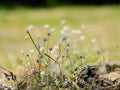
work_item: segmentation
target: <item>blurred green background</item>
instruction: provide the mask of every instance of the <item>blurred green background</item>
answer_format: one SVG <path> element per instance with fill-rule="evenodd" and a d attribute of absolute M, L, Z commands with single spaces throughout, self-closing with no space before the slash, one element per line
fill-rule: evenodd
<path fill-rule="evenodd" d="M 119 49 L 120 43 L 120 5 L 103 5 L 97 6 L 95 2 L 95 5 L 86 5 L 84 6 L 83 4 L 79 5 L 67 5 L 66 7 L 65 3 L 61 5 L 53 7 L 54 8 L 36 7 L 25 7 L 22 3 L 22 7 L 20 4 L 17 7 L 15 2 L 15 4 L 13 4 L 13 8 L 12 9 L 9 3 L 5 3 L 0 6 L 0 65 L 3 66 L 8 67 L 12 69 L 17 66 L 17 61 L 19 57 L 20 52 L 21 48 L 27 51 L 32 48 L 34 48 L 30 40 L 25 39 L 26 37 L 26 32 L 25 34 L 26 29 L 30 24 L 34 25 L 34 30 L 32 31 L 34 36 L 38 36 L 42 37 L 42 30 L 44 33 L 44 29 L 43 27 L 45 23 L 49 24 L 51 28 L 54 27 L 58 28 L 56 33 L 54 34 L 57 36 L 61 29 L 60 21 L 62 20 L 66 20 L 66 25 L 70 26 L 70 28 L 75 28 L 80 29 L 81 25 L 85 24 L 86 25 L 86 29 L 85 33 L 96 38 L 97 42 L 96 46 L 98 47 L 96 48 L 105 51 L 106 54 L 107 52 L 108 60 L 112 60 L 115 61 L 120 59 L 120 47 Z M 49 5 L 46 4 L 46 6 L 51 6 L 49 7 L 56 5 L 57 3 L 48 2 L 51 0 L 47 0 Z M 89 44 L 85 41 L 83 45 Z M 54 40 L 57 41 L 57 38 L 53 40 L 54 43 Z M 89 46 L 86 48 L 91 49 Z"/>

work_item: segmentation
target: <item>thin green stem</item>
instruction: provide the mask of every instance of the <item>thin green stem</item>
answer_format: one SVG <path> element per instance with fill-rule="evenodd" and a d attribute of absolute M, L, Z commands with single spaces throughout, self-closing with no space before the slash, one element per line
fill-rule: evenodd
<path fill-rule="evenodd" d="M 72 60 L 70 56 L 68 51 L 67 50 L 67 54 L 70 61 L 71 71 L 73 70 L 73 65 Z"/>
<path fill-rule="evenodd" d="M 48 53 L 49 49 L 48 51 L 49 45 L 49 37 L 48 35 L 47 42 L 47 48 L 46 46 L 47 50 L 47 55 Z"/>
<path fill-rule="evenodd" d="M 40 55 L 42 56 L 41 52 L 40 51 L 38 47 L 37 49 L 37 47 L 29 31 L 26 31 L 26 32 L 29 36 L 32 42 Z"/>

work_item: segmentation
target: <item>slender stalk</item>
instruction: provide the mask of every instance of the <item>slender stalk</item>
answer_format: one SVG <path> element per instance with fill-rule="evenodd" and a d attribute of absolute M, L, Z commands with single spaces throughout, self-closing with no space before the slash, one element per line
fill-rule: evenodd
<path fill-rule="evenodd" d="M 58 55 L 56 59 L 57 62 L 60 57 L 62 46 L 62 42 L 60 46 L 59 44 L 59 50 Z"/>
<path fill-rule="evenodd" d="M 71 57 L 70 56 L 68 51 L 67 50 L 67 54 L 70 61 L 71 71 L 73 70 L 73 66 Z"/>
<path fill-rule="evenodd" d="M 0 68 L 4 70 L 9 72 L 10 74 L 11 72 L 5 68 L 1 66 L 0 67 Z"/>
<path fill-rule="evenodd" d="M 48 51 L 49 45 L 49 37 L 48 35 L 47 42 L 47 48 L 46 46 L 47 50 L 47 55 L 48 53 L 49 49 Z"/>
<path fill-rule="evenodd" d="M 40 51 L 37 47 L 29 31 L 27 30 L 26 32 L 29 36 L 32 42 L 40 55 L 42 56 L 41 52 Z"/>
<path fill-rule="evenodd" d="M 29 62 L 30 60 L 31 70 L 34 66 L 32 65 L 32 61 L 29 55 L 27 55 Z"/>

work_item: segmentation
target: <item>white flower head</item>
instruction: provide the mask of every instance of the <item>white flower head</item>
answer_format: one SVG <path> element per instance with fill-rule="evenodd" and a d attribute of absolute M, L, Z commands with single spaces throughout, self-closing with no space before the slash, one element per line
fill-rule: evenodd
<path fill-rule="evenodd" d="M 55 53 L 55 49 L 54 48 L 51 52 L 51 54 L 54 54 Z"/>
<path fill-rule="evenodd" d="M 34 26 L 33 25 L 29 25 L 27 29 L 27 31 L 31 31 L 32 30 Z"/>
<path fill-rule="evenodd" d="M 27 64 L 24 66 L 29 67 L 30 67 L 30 62 L 27 62 L 29 63 L 25 63 Z"/>
<path fill-rule="evenodd" d="M 46 29 L 50 27 L 49 24 L 45 24 L 44 27 Z"/>
<path fill-rule="evenodd" d="M 40 48 L 41 47 L 39 42 L 36 42 L 36 46 L 39 50 Z"/>
<path fill-rule="evenodd" d="M 43 51 L 44 49 L 44 47 L 42 47 L 41 46 L 40 51 Z"/>
<path fill-rule="evenodd" d="M 76 34 L 81 34 L 81 30 L 76 30 Z"/>
<path fill-rule="evenodd" d="M 75 34 L 76 32 L 75 28 L 74 30 L 73 28 L 71 31 L 72 34 Z"/>
<path fill-rule="evenodd" d="M 61 20 L 61 22 L 60 22 L 62 25 L 66 23 L 66 20 Z"/>
<path fill-rule="evenodd" d="M 85 36 L 83 35 L 81 35 L 80 38 L 80 40 L 85 40 Z"/>
<path fill-rule="evenodd" d="M 78 54 L 80 53 L 76 50 L 72 52 L 74 53 L 72 54 Z"/>
<path fill-rule="evenodd" d="M 63 31 L 66 31 L 70 28 L 68 26 L 64 26 L 63 29 Z"/>
<path fill-rule="evenodd" d="M 52 32 L 53 32 L 57 29 L 54 27 L 49 30 Z"/>
<path fill-rule="evenodd" d="M 60 33 L 62 35 L 64 35 L 66 32 L 63 30 L 61 30 Z"/>
<path fill-rule="evenodd" d="M 35 51 L 36 50 L 32 49 L 31 48 L 30 53 L 34 53 Z"/>
<path fill-rule="evenodd" d="M 31 71 L 32 75 L 33 74 L 36 72 L 34 68 L 32 68 Z"/>
<path fill-rule="evenodd" d="M 84 24 L 82 24 L 81 27 L 82 29 L 86 29 L 86 25 Z"/>
<path fill-rule="evenodd" d="M 23 54 L 24 54 L 24 50 L 21 50 L 20 53 Z"/>
<path fill-rule="evenodd" d="M 2 90 L 9 90 L 9 88 L 8 87 L 4 87 L 4 89 Z"/>
<path fill-rule="evenodd" d="M 40 75 L 41 73 L 41 76 L 43 76 L 45 75 L 45 71 L 41 71 Z"/>
<path fill-rule="evenodd" d="M 95 43 L 96 41 L 95 37 L 94 39 L 93 37 L 91 40 L 92 43 Z"/>

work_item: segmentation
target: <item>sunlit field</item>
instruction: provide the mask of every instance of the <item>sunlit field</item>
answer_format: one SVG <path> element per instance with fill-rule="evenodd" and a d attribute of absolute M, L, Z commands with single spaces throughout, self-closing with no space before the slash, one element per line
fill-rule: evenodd
<path fill-rule="evenodd" d="M 102 57 L 103 63 L 107 63 L 112 61 L 115 62 L 119 62 L 120 58 L 120 6 L 63 6 L 65 7 L 47 8 L 24 8 L 22 7 L 8 10 L 6 9 L 0 9 L 0 66 L 7 68 L 10 70 L 15 71 L 17 74 L 17 66 L 19 66 L 20 61 L 21 57 L 23 58 L 21 54 L 21 50 L 24 50 L 25 54 L 31 53 L 32 52 L 33 54 L 32 50 L 36 50 L 27 33 L 26 32 L 27 28 L 29 28 L 33 27 L 33 28 L 30 32 L 36 42 L 40 42 L 41 45 L 43 45 L 42 41 L 49 31 L 51 35 L 49 42 L 49 48 L 53 48 L 61 39 L 61 37 L 64 37 L 64 34 L 68 36 L 68 42 L 70 45 L 71 50 L 70 53 L 72 59 L 77 61 L 74 62 L 73 60 L 74 66 L 79 66 L 79 64 L 77 65 L 79 59 L 78 56 L 84 56 L 88 58 L 84 63 L 96 63 L 100 57 L 101 59 Z M 68 68 L 70 67 L 65 67 Z"/>
<path fill-rule="evenodd" d="M 1 50 L 0 57 L 0 61 L 1 65 L 5 64 L 9 64 L 13 66 L 14 68 L 14 63 L 16 62 L 17 56 L 19 53 L 21 49 L 25 49 L 29 48 L 29 50 L 32 46 L 28 40 L 25 40 L 25 32 L 27 27 L 32 24 L 33 26 L 34 24 L 34 30 L 40 31 L 39 32 L 39 36 L 42 37 L 41 34 L 44 30 L 43 27 L 45 23 L 49 24 L 51 28 L 54 27 L 58 28 L 57 31 L 59 33 L 61 25 L 60 26 L 60 21 L 64 19 L 65 21 L 66 19 L 66 24 L 70 27 L 74 29 L 75 28 L 80 29 L 82 24 L 86 25 L 85 33 L 88 34 L 89 34 L 89 36 L 95 37 L 97 40 L 96 44 L 97 44 L 98 49 L 104 50 L 105 51 L 109 53 L 108 58 L 111 60 L 119 60 L 120 58 L 119 48 L 120 40 L 119 41 L 120 35 L 120 23 L 119 19 L 120 15 L 120 11 L 119 13 L 120 7 L 118 6 L 89 6 L 91 7 L 84 6 L 79 7 L 81 6 L 74 7 L 76 6 L 72 6 L 68 7 L 61 7 L 48 9 L 40 8 L 35 9 L 27 8 L 17 8 L 12 10 L 8 10 L 0 9 L 0 52 Z M 84 43 L 86 43 L 86 45 L 87 38 L 86 41 L 81 42 L 81 44 Z M 57 38 L 58 37 L 54 38 L 57 39 Z"/>

